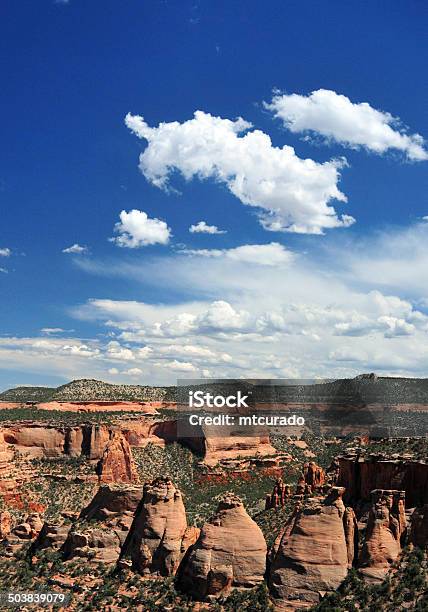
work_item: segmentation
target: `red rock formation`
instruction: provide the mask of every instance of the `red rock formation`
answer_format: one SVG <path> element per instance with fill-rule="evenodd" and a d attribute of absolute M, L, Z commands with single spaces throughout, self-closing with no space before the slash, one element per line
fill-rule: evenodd
<path fill-rule="evenodd" d="M 405 491 L 381 490 L 377 489 L 371 492 L 372 502 L 367 525 L 365 541 L 362 549 L 359 563 L 361 573 L 368 582 L 381 582 L 390 568 L 391 564 L 396 560 L 401 550 L 401 544 L 406 528 L 406 520 L 404 508 Z"/>
<path fill-rule="evenodd" d="M 4 438 L 4 432 L 0 429 L 0 494 L 5 494 L 14 491 L 17 483 L 13 473 L 13 458 L 14 454 L 12 449 L 6 442 Z"/>
<path fill-rule="evenodd" d="M 274 455 L 278 452 L 270 443 L 269 436 L 259 436 L 241 437 L 226 435 L 223 438 L 218 436 L 220 428 L 216 428 L 217 436 L 213 436 L 212 432 L 206 432 L 206 436 L 204 440 L 204 463 L 209 466 L 216 465 L 220 460 L 259 456 L 265 456 Z"/>
<path fill-rule="evenodd" d="M 421 548 L 428 548 L 428 503 L 423 506 L 415 509 L 411 516 L 410 539 L 411 543 Z"/>
<path fill-rule="evenodd" d="M 82 454 L 85 454 L 90 460 L 99 460 L 103 455 L 105 449 L 110 441 L 111 436 L 111 432 L 108 427 L 101 425 L 91 425 L 84 427 L 83 431 Z"/>
<path fill-rule="evenodd" d="M 301 476 L 298 481 L 297 485 L 296 486 L 295 494 L 299 496 L 303 496 L 305 492 L 306 482 L 305 484 L 304 476 Z"/>
<path fill-rule="evenodd" d="M 259 456 L 259 457 L 274 456 L 278 453 L 270 443 L 269 435 L 262 435 L 245 437 L 232 435 L 230 433 L 230 428 L 219 426 L 203 426 L 194 431 L 194 437 L 182 437 L 178 434 L 178 441 L 182 442 L 204 458 L 204 463 L 209 466 L 214 466 L 221 460 L 235 459 Z"/>
<path fill-rule="evenodd" d="M 134 513 L 142 496 L 143 490 L 140 486 L 102 485 L 88 506 L 82 510 L 78 518 L 69 530 L 63 545 L 64 556 L 66 560 L 78 557 L 84 558 L 97 563 L 114 563 L 118 560 L 122 546 L 125 542 L 134 517 Z M 42 548 L 44 540 L 52 539 L 51 529 L 39 537 Z M 58 540 L 63 537 L 65 526 L 55 526 L 60 528 L 59 533 L 54 529 L 54 534 Z"/>
<path fill-rule="evenodd" d="M 38 550 L 47 548 L 58 549 L 63 545 L 67 538 L 70 529 L 70 525 L 50 522 L 45 522 L 37 538 L 32 546 L 31 553 L 33 553 Z"/>
<path fill-rule="evenodd" d="M 291 494 L 291 485 L 284 483 L 280 477 L 276 482 L 274 486 L 272 494 L 266 495 L 265 508 L 266 509 L 281 507 L 284 507 L 285 503 L 289 498 Z"/>
<path fill-rule="evenodd" d="M 182 562 L 178 574 L 178 583 L 180 588 L 198 598 L 202 599 L 227 595 L 233 587 L 252 587 L 262 582 L 265 571 L 266 561 L 266 545 L 262 532 L 258 526 L 249 516 L 239 498 L 229 495 L 219 503 L 216 514 L 203 526 L 198 540 L 189 550 Z"/>
<path fill-rule="evenodd" d="M 112 564 L 116 562 L 119 556 L 121 547 L 121 540 L 118 530 L 107 529 L 83 525 L 80 527 L 76 527 L 69 531 L 67 538 L 63 546 L 64 556 L 65 560 L 70 560 L 78 557 L 89 560 L 94 563 L 99 563 Z"/>
<path fill-rule="evenodd" d="M 346 502 L 369 501 L 371 491 L 376 489 L 393 490 L 404 490 L 406 497 L 406 504 L 410 507 L 420 506 L 428 502 L 428 463 L 406 458 L 390 459 L 381 454 L 364 456 L 357 454 L 351 454 L 338 458 L 339 468 L 338 485 L 346 488 Z"/>
<path fill-rule="evenodd" d="M 344 527 L 345 537 L 347 548 L 348 564 L 348 568 L 352 567 L 358 553 L 358 526 L 356 517 L 354 511 L 351 507 L 346 507 L 345 512 L 343 518 L 343 523 Z"/>
<path fill-rule="evenodd" d="M 12 522 L 12 518 L 9 512 L 7 511 L 3 511 L 1 512 L 0 513 L 0 540 L 1 540 L 7 537 L 11 531 L 13 526 Z"/>
<path fill-rule="evenodd" d="M 168 478 L 159 478 L 144 485 L 143 496 L 136 511 L 130 531 L 122 550 L 121 558 L 130 558 L 134 569 L 144 575 L 155 573 L 166 576 L 170 576 L 175 574 L 185 550 L 196 538 L 199 532 L 193 528 L 188 528 L 184 506 L 181 493 Z"/>
<path fill-rule="evenodd" d="M 314 462 L 312 461 L 304 464 L 303 473 L 304 478 L 306 484 L 310 486 L 313 491 L 325 484 L 325 473 L 323 469 Z"/>
<path fill-rule="evenodd" d="M 125 486 L 110 484 L 100 486 L 96 494 L 88 506 L 81 511 L 79 518 L 87 521 L 94 520 L 105 522 L 118 516 L 126 514 L 133 516 L 143 495 L 143 487 L 139 486 Z"/>
<path fill-rule="evenodd" d="M 86 425 L 70 427 L 46 424 L 35 421 L 30 423 L 16 423 L 5 426 L 2 430 L 2 436 L 0 440 L 0 463 L 1 459 L 2 445 L 6 444 L 5 448 L 10 454 L 12 444 L 16 451 L 31 457 L 58 457 L 64 455 L 77 456 L 84 455 L 93 460 L 99 460 L 110 438 L 111 427 L 104 425 Z"/>
<path fill-rule="evenodd" d="M 27 540 L 34 539 L 40 532 L 43 526 L 43 523 L 38 513 L 33 513 L 25 517 L 23 522 L 19 523 L 11 532 L 20 539 Z"/>
<path fill-rule="evenodd" d="M 311 607 L 320 600 L 320 594 L 336 590 L 345 577 L 353 558 L 355 547 L 355 533 L 350 526 L 355 524 L 352 510 L 346 510 L 342 500 L 343 488 L 334 487 L 326 499 L 312 498 L 306 500 L 305 505 L 298 504 L 294 512 L 283 531 L 281 539 L 274 546 L 269 581 L 271 593 L 276 603 L 286 610 Z"/>
<path fill-rule="evenodd" d="M 35 457 L 40 456 L 56 457 L 62 455 L 64 452 L 65 433 L 63 428 L 35 423 L 33 424 L 18 424 L 4 428 L 4 438 L 7 443 L 15 446 L 17 451 L 23 451 Z"/>
<path fill-rule="evenodd" d="M 130 447 L 128 443 L 119 430 L 111 432 L 109 441 L 97 466 L 97 471 L 100 482 L 137 483 L 139 479 L 133 459 Z"/>

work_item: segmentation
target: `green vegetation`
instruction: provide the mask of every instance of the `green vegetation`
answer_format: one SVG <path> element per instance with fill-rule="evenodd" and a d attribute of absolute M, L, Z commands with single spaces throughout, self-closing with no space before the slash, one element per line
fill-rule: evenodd
<path fill-rule="evenodd" d="M 175 399 L 175 387 L 158 387 L 135 385 L 111 384 L 91 379 L 82 379 L 73 381 L 57 388 L 23 386 L 10 389 L 0 393 L 0 401 L 16 402 L 20 403 L 31 402 L 66 401 L 160 401 L 165 400 L 169 401 Z"/>
<path fill-rule="evenodd" d="M 400 562 L 380 585 L 371 586 L 364 582 L 356 570 L 351 570 L 338 591 L 324 598 L 320 604 L 313 608 L 311 612 L 352 612 L 356 611 L 375 612 L 381 610 L 385 612 L 395 612 L 406 609 L 416 612 L 428 612 L 428 570 L 427 553 L 416 547 L 414 550 L 404 549 Z"/>
<path fill-rule="evenodd" d="M 20 386 L 5 391 L 0 394 L 0 401 L 11 402 L 42 402 L 49 401 L 55 390 L 54 388 L 42 387 Z"/>
<path fill-rule="evenodd" d="M 82 412 L 50 410 L 45 410 L 36 408 L 22 407 L 21 408 L 0 410 L 0 423 L 27 422 L 32 422 L 36 421 L 57 426 L 65 425 L 100 424 L 109 425 L 121 419 L 141 418 L 141 412 L 126 411 L 92 412 Z"/>
<path fill-rule="evenodd" d="M 249 514 L 253 516 L 260 512 L 264 507 L 265 495 L 272 490 L 275 479 L 264 475 L 256 469 L 246 474 L 246 478 L 226 478 L 221 482 L 214 481 L 198 463 L 198 459 L 187 448 L 175 443 L 162 448 L 149 443 L 145 448 L 133 448 L 132 450 L 140 478 L 142 482 L 154 479 L 160 475 L 170 478 L 183 494 L 186 511 L 190 523 L 200 526 L 215 512 L 219 497 L 226 492 L 233 492 L 242 499 Z"/>

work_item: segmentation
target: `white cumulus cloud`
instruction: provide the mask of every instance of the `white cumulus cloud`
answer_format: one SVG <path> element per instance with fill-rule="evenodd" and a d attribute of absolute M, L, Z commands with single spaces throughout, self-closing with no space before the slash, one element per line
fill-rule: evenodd
<path fill-rule="evenodd" d="M 145 212 L 134 209 L 128 212 L 122 210 L 120 214 L 120 222 L 116 223 L 114 230 L 118 235 L 110 240 L 120 247 L 135 248 L 157 244 L 168 244 L 171 235 L 171 231 L 166 222 L 155 218 L 149 218 Z"/>
<path fill-rule="evenodd" d="M 264 266 L 276 266 L 290 263 L 294 258 L 294 254 L 279 243 L 271 242 L 273 243 L 258 245 L 242 245 L 234 248 L 226 249 L 186 249 L 181 252 L 193 256 L 197 256 L 213 258 L 226 258 L 238 262 L 250 264 L 256 264 Z"/>
<path fill-rule="evenodd" d="M 312 132 L 351 148 L 366 148 L 378 154 L 382 154 L 391 149 L 402 151 L 410 161 L 428 160 L 428 153 L 424 148 L 424 140 L 420 134 L 407 134 L 398 119 L 394 118 L 390 113 L 375 109 L 368 102 L 354 103 L 347 97 L 330 90 L 320 89 L 307 96 L 296 94 L 276 94 L 269 105 L 265 103 L 265 107 L 274 113 L 275 117 L 281 119 L 287 129 L 294 133 Z"/>
<path fill-rule="evenodd" d="M 5 247 L 6 248 L 0 248 L 0 257 L 9 257 L 11 254 L 11 250 L 9 248 Z"/>
<path fill-rule="evenodd" d="M 148 145 L 140 156 L 139 167 L 146 179 L 159 188 L 168 190 L 170 174 L 177 169 L 187 181 L 196 178 L 202 180 L 211 178 L 224 185 L 244 204 L 258 208 L 261 223 L 267 230 L 322 234 L 325 228 L 346 227 L 353 223 L 355 219 L 348 215 L 339 216 L 330 204 L 332 200 L 347 202 L 346 196 L 338 189 L 340 170 L 346 163 L 342 158 L 319 163 L 311 159 L 299 159 L 292 146 L 274 147 L 269 136 L 260 130 L 250 130 L 252 125 L 240 117 L 233 121 L 196 110 L 193 119 L 182 122 L 161 123 L 158 127 L 149 127 L 142 117 L 128 114 L 125 120 L 126 124 L 138 137 L 147 141 Z"/>
<path fill-rule="evenodd" d="M 83 254 L 88 252 L 88 250 L 86 246 L 82 246 L 77 243 L 76 243 L 71 246 L 63 249 L 62 252 L 68 254 Z"/>
<path fill-rule="evenodd" d="M 204 221 L 200 221 L 196 224 L 192 224 L 189 228 L 189 233 L 196 233 L 219 234 L 223 234 L 228 233 L 224 230 L 220 230 L 217 226 L 213 225 L 209 225 Z"/>

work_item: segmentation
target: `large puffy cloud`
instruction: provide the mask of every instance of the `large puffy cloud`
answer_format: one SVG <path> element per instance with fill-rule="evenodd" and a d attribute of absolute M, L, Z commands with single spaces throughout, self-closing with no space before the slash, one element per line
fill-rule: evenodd
<path fill-rule="evenodd" d="M 428 160 L 428 153 L 424 147 L 424 140 L 420 134 L 407 134 L 404 129 L 400 127 L 400 122 L 389 113 L 377 110 L 367 103 L 354 103 L 347 97 L 330 90 L 320 89 L 307 96 L 295 94 L 278 94 L 274 96 L 270 104 L 265 104 L 266 108 L 273 112 L 277 118 L 281 119 L 286 128 L 295 133 L 311 132 L 319 134 L 329 140 L 334 140 L 345 146 L 353 148 L 363 147 L 376 153 L 382 154 L 391 149 L 403 152 L 409 160 L 415 161 Z"/>
<path fill-rule="evenodd" d="M 116 223 L 114 230 L 118 235 L 110 240 L 120 247 L 135 248 L 157 244 L 168 244 L 171 235 L 171 231 L 166 222 L 155 218 L 149 218 L 145 212 L 134 209 L 128 212 L 122 210 L 120 214 L 120 222 Z"/>
<path fill-rule="evenodd" d="M 149 145 L 140 156 L 140 168 L 146 179 L 159 188 L 168 189 L 170 173 L 177 169 L 187 180 L 212 178 L 225 185 L 244 204 L 258 208 L 263 226 L 269 230 L 321 234 L 326 228 L 347 227 L 355 221 L 350 215 L 338 216 L 330 201 L 335 200 L 346 202 L 346 197 L 338 188 L 340 169 L 345 164 L 344 160 L 333 160 L 323 163 L 318 163 L 311 159 L 299 159 L 292 146 L 273 147 L 269 136 L 259 130 L 250 131 L 252 125 L 241 118 L 232 121 L 197 110 L 193 119 L 182 122 L 161 123 L 158 127 L 149 127 L 141 116 L 126 115 L 126 124 L 138 137 L 147 141 Z"/>

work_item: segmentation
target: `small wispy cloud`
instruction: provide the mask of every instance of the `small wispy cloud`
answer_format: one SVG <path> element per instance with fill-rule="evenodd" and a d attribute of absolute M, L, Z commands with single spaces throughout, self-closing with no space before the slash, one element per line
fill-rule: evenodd
<path fill-rule="evenodd" d="M 11 249 L 10 249 L 6 247 L 4 248 L 0 248 L 0 257 L 9 257 L 11 254 Z"/>
<path fill-rule="evenodd" d="M 88 248 L 86 246 L 82 246 L 77 243 L 73 244 L 73 245 L 62 250 L 62 253 L 71 254 L 83 254 L 88 252 Z"/>
<path fill-rule="evenodd" d="M 189 233 L 196 233 L 219 234 L 223 234 L 227 233 L 226 230 L 220 230 L 217 226 L 213 225 L 209 225 L 204 221 L 200 221 L 196 224 L 192 224 L 189 228 Z"/>
<path fill-rule="evenodd" d="M 45 327 L 40 330 L 42 334 L 47 335 L 53 335 L 72 332 L 75 331 L 71 329 L 67 330 L 57 327 Z"/>
<path fill-rule="evenodd" d="M 1 268 L 0 266 L 0 273 L 8 274 L 8 270 L 5 268 Z"/>

